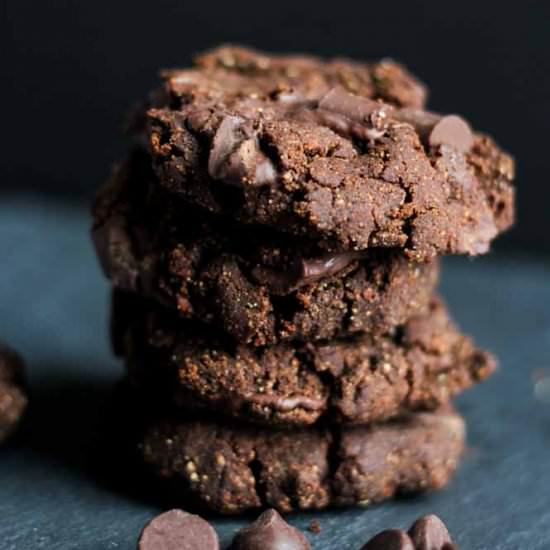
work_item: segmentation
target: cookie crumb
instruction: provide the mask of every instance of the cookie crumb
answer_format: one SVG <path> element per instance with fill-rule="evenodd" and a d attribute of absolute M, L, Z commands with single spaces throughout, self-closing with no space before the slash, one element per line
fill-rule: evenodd
<path fill-rule="evenodd" d="M 308 527 L 308 531 L 315 534 L 318 534 L 323 530 L 319 521 L 315 519 L 313 519 L 310 523 Z"/>

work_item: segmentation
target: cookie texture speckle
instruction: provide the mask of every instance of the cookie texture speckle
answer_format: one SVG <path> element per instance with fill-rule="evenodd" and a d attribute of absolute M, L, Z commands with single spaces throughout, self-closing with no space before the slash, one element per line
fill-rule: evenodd
<path fill-rule="evenodd" d="M 467 122 L 455 115 L 440 115 L 421 110 L 424 94 L 409 92 L 422 89 L 400 68 L 380 69 L 380 65 L 365 65 L 266 55 L 243 49 L 221 48 L 199 58 L 194 68 L 165 73 L 163 92 L 156 94 L 138 134 L 145 135 L 159 181 L 166 189 L 212 211 L 226 213 L 243 222 L 267 225 L 295 235 L 308 235 L 329 250 L 360 250 L 379 247 L 401 248 L 411 259 L 423 260 L 439 254 L 480 254 L 486 252 L 495 236 L 513 223 L 513 160 L 488 137 L 472 130 Z M 380 72 L 386 73 L 381 80 L 375 76 Z"/>
<path fill-rule="evenodd" d="M 115 295 L 114 323 L 117 346 L 126 358 L 130 376 L 148 399 L 155 393 L 181 407 L 214 410 L 249 421 L 274 426 L 310 425 L 323 416 L 340 423 L 364 423 L 388 419 L 412 410 L 433 409 L 449 401 L 452 396 L 488 376 L 496 368 L 492 355 L 476 348 L 470 339 L 457 330 L 440 301 L 434 300 L 427 311 L 389 334 L 373 336 L 367 334 L 354 338 L 318 343 L 296 343 L 256 348 L 236 345 L 208 330 L 202 330 L 195 325 L 186 325 L 176 318 L 171 322 L 167 311 L 124 294 Z"/>
<path fill-rule="evenodd" d="M 437 261 L 422 263 L 409 260 L 397 251 L 375 250 L 363 252 L 326 253 L 312 240 L 283 236 L 267 229 L 243 227 L 226 218 L 208 215 L 189 208 L 182 209 L 181 203 L 166 194 L 154 192 L 155 180 L 145 156 L 137 154 L 118 169 L 99 194 L 94 207 L 94 242 L 104 270 L 116 288 L 147 296 L 178 311 L 182 317 L 215 325 L 243 344 L 261 346 L 292 340 L 320 340 L 361 332 L 385 332 L 426 308 L 437 281 L 439 266 Z"/>
<path fill-rule="evenodd" d="M 206 507 L 222 513 L 233 514 L 268 506 L 282 512 L 324 508 L 330 505 L 370 504 L 389 498 L 398 493 L 409 493 L 441 488 L 448 482 L 456 468 L 464 444 L 464 424 L 460 416 L 448 409 L 432 413 L 417 413 L 385 424 L 344 428 L 310 428 L 288 432 L 228 424 L 208 419 L 165 420 L 152 425 L 145 434 L 141 447 L 143 458 L 161 478 L 170 480 L 173 487 L 178 486 L 183 500 L 190 492 Z"/>
<path fill-rule="evenodd" d="M 13 349 L 0 342 L 0 443 L 6 440 L 9 436 L 13 434 L 19 423 L 27 406 L 27 398 L 24 390 L 23 377 L 24 364 L 21 358 Z"/>

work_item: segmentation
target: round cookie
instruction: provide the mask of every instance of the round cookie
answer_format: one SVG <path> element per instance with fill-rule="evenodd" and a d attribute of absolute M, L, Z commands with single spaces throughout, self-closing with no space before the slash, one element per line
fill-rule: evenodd
<path fill-rule="evenodd" d="M 4 441 L 14 432 L 22 417 L 27 405 L 27 399 L 23 391 L 23 372 L 24 368 L 23 361 L 16 352 L 4 344 L 0 342 L 0 443 Z"/>
<path fill-rule="evenodd" d="M 311 428 L 292 431 L 276 431 L 232 424 L 223 424 L 207 418 L 161 421 L 148 429 L 140 446 L 144 461 L 184 500 L 190 493 L 204 506 L 221 513 L 234 514 L 261 507 L 271 507 L 283 512 L 358 504 L 365 505 L 390 498 L 397 494 L 439 489 L 447 483 L 456 469 L 464 442 L 464 424 L 460 416 L 448 409 L 431 413 L 417 413 L 384 424 L 333 429 Z"/>
<path fill-rule="evenodd" d="M 328 254 L 310 240 L 286 237 L 265 229 L 238 225 L 228 219 L 182 208 L 176 199 L 150 189 L 158 188 L 146 157 L 136 153 L 130 160 L 119 168 L 98 195 L 94 208 L 93 238 L 103 269 L 116 288 L 150 297 L 179 311 L 182 317 L 216 325 L 241 343 L 258 346 L 293 340 L 312 340 L 327 339 L 359 332 L 385 332 L 426 308 L 437 281 L 439 268 L 438 261 L 420 263 L 409 260 L 397 251 L 377 250 Z"/>
<path fill-rule="evenodd" d="M 193 69 L 165 73 L 163 95 L 148 112 L 145 134 L 159 183 L 171 192 L 212 211 L 227 214 L 244 222 L 266 225 L 288 233 L 314 238 L 330 251 L 386 247 L 403 249 L 409 257 L 420 260 L 447 253 L 481 254 L 487 251 L 493 238 L 512 224 L 514 214 L 513 161 L 486 136 L 473 132 L 465 121 L 456 115 L 443 116 L 419 110 L 421 101 L 403 101 L 383 90 L 356 84 L 352 68 L 350 78 L 325 78 L 334 65 L 316 60 L 296 63 L 307 69 L 294 71 L 292 61 L 244 50 L 220 49 L 199 60 Z M 285 66 L 294 74 L 287 83 L 284 78 Z"/>
<path fill-rule="evenodd" d="M 375 336 L 366 334 L 353 338 L 317 343 L 295 343 L 259 348 L 236 345 L 202 326 L 183 322 L 170 312 L 129 295 L 117 293 L 114 302 L 114 347 L 125 357 L 131 379 L 149 401 L 155 396 L 188 409 L 207 409 L 269 426 L 296 426 L 313 424 L 323 415 L 338 423 L 366 423 L 393 418 L 411 410 L 430 410 L 448 402 L 452 396 L 488 376 L 496 368 L 492 355 L 476 348 L 470 339 L 457 331 L 440 301 L 433 301 L 428 311 L 388 334 Z"/>

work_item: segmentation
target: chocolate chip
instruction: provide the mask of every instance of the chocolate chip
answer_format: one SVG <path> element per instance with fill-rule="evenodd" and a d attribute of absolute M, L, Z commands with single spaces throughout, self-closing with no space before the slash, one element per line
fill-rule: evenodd
<path fill-rule="evenodd" d="M 138 550 L 219 550 L 219 544 L 217 534 L 209 523 L 196 515 L 190 514 L 178 509 L 174 509 L 157 516 L 145 526 L 138 540 Z"/>
<path fill-rule="evenodd" d="M 437 124 L 433 128 L 430 134 L 429 139 L 431 146 L 448 145 L 453 147 L 462 152 L 466 152 L 473 146 L 473 135 L 469 126 L 465 120 L 456 115 L 449 115 L 441 118 Z"/>
<path fill-rule="evenodd" d="M 208 163 L 208 173 L 213 178 L 220 179 L 235 185 L 240 185 L 245 182 L 258 185 L 271 184 L 277 179 L 277 173 L 271 161 L 259 148 L 258 139 L 250 125 L 244 118 L 235 116 L 226 116 L 222 121 L 214 137 Z"/>
<path fill-rule="evenodd" d="M 372 141 L 378 139 L 384 134 L 389 118 L 394 110 L 392 106 L 347 92 L 341 88 L 333 88 L 321 99 L 314 117 L 318 122 L 327 126 L 340 135 L 356 137 L 363 140 Z"/>
<path fill-rule="evenodd" d="M 254 523 L 238 532 L 233 541 L 231 549 L 234 550 L 310 550 L 310 546 L 304 535 L 297 529 L 286 523 L 280 515 L 274 510 L 270 509 L 261 514 Z"/>
<path fill-rule="evenodd" d="M 449 533 L 443 522 L 436 515 L 428 515 L 418 519 L 409 530 L 409 534 L 415 546 L 415 550 L 450 550 L 452 547 L 452 541 Z"/>
<path fill-rule="evenodd" d="M 404 531 L 397 529 L 391 529 L 383 531 L 371 539 L 363 546 L 361 550 L 415 550 L 413 543 L 408 535 Z"/>
<path fill-rule="evenodd" d="M 330 111 L 343 115 L 352 121 L 360 123 L 371 123 L 373 115 L 377 118 L 373 120 L 378 120 L 381 113 L 385 113 L 388 117 L 394 109 L 392 106 L 383 104 L 379 102 L 347 92 L 341 88 L 333 88 L 319 101 L 319 109 Z"/>
<path fill-rule="evenodd" d="M 442 145 L 446 145 L 454 148 L 461 152 L 466 152 L 473 146 L 473 134 L 467 122 L 459 116 L 455 115 L 442 116 L 432 113 L 410 108 L 406 108 L 398 111 L 394 114 L 394 119 L 411 124 L 416 130 L 425 146 L 430 147 L 437 147 Z"/>
<path fill-rule="evenodd" d="M 214 136 L 208 162 L 208 173 L 213 178 L 221 178 L 223 175 L 223 170 L 228 159 L 231 154 L 247 137 L 243 130 L 244 119 L 236 116 L 226 116 L 222 121 Z"/>

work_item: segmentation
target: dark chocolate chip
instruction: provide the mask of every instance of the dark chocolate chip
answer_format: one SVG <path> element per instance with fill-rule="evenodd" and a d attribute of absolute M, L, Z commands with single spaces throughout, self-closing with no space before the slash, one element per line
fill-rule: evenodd
<path fill-rule="evenodd" d="M 297 529 L 288 524 L 275 510 L 271 509 L 261 514 L 254 523 L 238 532 L 233 541 L 231 550 L 309 550 L 310 546 L 304 535 Z"/>
<path fill-rule="evenodd" d="M 376 101 L 347 92 L 341 88 L 333 88 L 319 101 L 319 109 L 335 112 L 345 116 L 352 121 L 360 123 L 373 123 L 372 117 L 375 115 L 375 120 L 379 120 L 380 113 L 385 113 L 387 117 L 393 112 L 393 107 Z"/>
<path fill-rule="evenodd" d="M 214 136 L 208 162 L 208 173 L 213 178 L 218 178 L 222 177 L 226 162 L 235 149 L 246 139 L 243 130 L 244 119 L 236 116 L 226 116 L 222 121 Z"/>
<path fill-rule="evenodd" d="M 371 539 L 363 546 L 361 550 L 415 550 L 413 543 L 408 535 L 404 531 L 397 529 L 391 529 L 383 531 Z"/>
<path fill-rule="evenodd" d="M 411 124 L 416 130 L 425 146 L 430 147 L 437 147 L 443 145 L 452 147 L 462 152 L 467 152 L 473 146 L 473 134 L 467 122 L 459 116 L 455 115 L 442 116 L 432 113 L 410 108 L 405 108 L 396 112 L 394 116 L 397 120 Z"/>
<path fill-rule="evenodd" d="M 271 184 L 277 179 L 277 173 L 269 158 L 260 151 L 257 137 L 250 127 L 250 123 L 241 117 L 227 115 L 222 121 L 214 137 L 209 157 L 208 168 L 209 175 L 213 178 L 220 179 L 235 185 L 240 185 L 245 182 L 258 185 Z"/>
<path fill-rule="evenodd" d="M 473 134 L 467 122 L 457 115 L 449 115 L 441 118 L 437 124 L 433 128 L 430 134 L 429 139 L 431 146 L 448 145 L 462 152 L 467 152 L 473 146 Z"/>
<path fill-rule="evenodd" d="M 219 541 L 216 533 L 210 524 L 198 516 L 180 510 L 174 509 L 157 516 L 145 526 L 138 540 L 138 550 L 219 550 Z"/>
<path fill-rule="evenodd" d="M 389 118 L 394 110 L 392 106 L 347 92 L 340 88 L 333 88 L 320 101 L 314 116 L 317 122 L 327 126 L 337 133 L 344 136 L 354 136 L 360 139 L 371 141 L 378 139 L 384 134 Z"/>
<path fill-rule="evenodd" d="M 449 544 L 452 549 L 452 541 L 449 533 L 444 523 L 436 515 L 428 515 L 416 520 L 409 530 L 409 534 L 415 546 L 415 550 L 449 550 Z"/>

